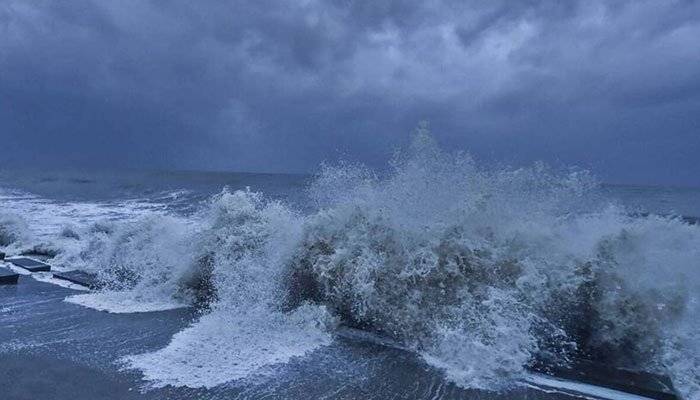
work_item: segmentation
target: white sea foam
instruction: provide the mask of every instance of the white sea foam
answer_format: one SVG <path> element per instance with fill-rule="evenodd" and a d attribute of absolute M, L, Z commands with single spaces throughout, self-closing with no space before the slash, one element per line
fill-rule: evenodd
<path fill-rule="evenodd" d="M 288 315 L 263 309 L 248 309 L 233 313 L 217 311 L 204 316 L 196 323 L 175 335 L 168 346 L 155 352 L 126 357 L 123 361 L 127 367 L 140 369 L 153 386 L 160 387 L 167 385 L 210 388 L 227 382 L 265 373 L 267 367 L 286 362 L 295 357 L 299 357 L 330 343 L 331 338 L 322 325 L 327 316 L 321 307 L 302 307 Z"/>
<path fill-rule="evenodd" d="M 129 291 L 108 291 L 102 292 L 73 295 L 66 298 L 64 301 L 101 311 L 105 311 L 113 313 L 135 313 L 161 311 L 187 307 L 188 304 L 178 301 L 167 295 L 154 293 L 150 295 L 145 295 L 141 293 Z"/>
<path fill-rule="evenodd" d="M 330 342 L 330 336 L 324 329 L 331 319 L 323 306 L 302 306 L 289 313 L 283 313 L 278 310 L 281 298 L 280 276 L 283 271 L 283 261 L 293 249 L 298 230 L 295 226 L 299 217 L 278 203 L 266 203 L 259 194 L 247 192 L 224 193 L 212 200 L 209 209 L 201 217 L 206 229 L 200 229 L 194 239 L 197 254 L 207 255 L 210 278 L 216 287 L 217 302 L 213 306 L 213 311 L 185 330 L 177 334 L 166 348 L 155 352 L 125 358 L 127 366 L 140 369 L 155 386 L 177 385 L 210 387 L 263 372 L 261 368 L 287 361 L 293 357 L 300 356 Z"/>
<path fill-rule="evenodd" d="M 76 259 L 69 257 L 84 249 L 81 236 L 89 233 L 89 228 L 98 224 L 108 224 L 114 221 L 132 221 L 149 215 L 166 214 L 166 206 L 160 202 L 132 199 L 119 202 L 58 202 L 20 191 L 0 188 L 0 203 L 3 207 L 0 211 L 0 249 L 9 254 L 16 254 L 22 252 L 45 252 L 50 254 L 69 255 L 66 259 L 59 258 L 53 261 L 55 265 L 70 264 Z"/>

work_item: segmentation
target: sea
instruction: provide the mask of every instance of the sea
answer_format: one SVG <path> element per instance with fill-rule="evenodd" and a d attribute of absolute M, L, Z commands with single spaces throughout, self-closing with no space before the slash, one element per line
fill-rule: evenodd
<path fill-rule="evenodd" d="M 402 381 L 401 372 L 430 371 L 430 380 L 409 383 L 476 391 L 490 398 L 532 384 L 532 371 L 543 365 L 565 365 L 581 359 L 668 376 L 679 394 L 690 400 L 700 396 L 700 188 L 608 184 L 582 169 L 555 169 L 539 163 L 524 168 L 483 166 L 467 154 L 444 151 L 427 135 L 418 136 L 385 167 L 379 170 L 351 162 L 323 165 L 312 175 L 179 171 L 46 170 L 3 166 L 0 170 L 0 250 L 10 255 L 26 254 L 46 260 L 58 271 L 79 270 L 95 275 L 105 287 L 96 291 L 65 290 L 56 295 L 63 307 L 126 318 L 162 315 L 184 309 L 192 314 L 185 324 L 162 323 L 161 340 L 150 345 L 126 346 L 107 357 L 114 370 L 134 375 L 140 392 L 185 389 L 203 398 L 222 387 L 238 387 L 238 395 L 281 371 L 295 379 L 264 393 L 291 396 L 289 389 L 310 376 L 334 376 L 322 398 L 371 398 L 372 369 L 378 353 L 362 349 L 343 354 L 330 352 L 342 332 L 362 332 L 410 355 L 411 363 L 396 355 L 385 355 L 381 363 L 396 362 L 382 381 Z M 38 347 L 26 325 L 21 337 L 7 329 L 19 323 L 8 294 L 0 314 L 4 354 Z M 125 325 L 99 317 L 104 330 L 112 323 L 126 343 L 131 339 Z M 307 367 L 289 372 L 289 367 L 306 362 Z"/>

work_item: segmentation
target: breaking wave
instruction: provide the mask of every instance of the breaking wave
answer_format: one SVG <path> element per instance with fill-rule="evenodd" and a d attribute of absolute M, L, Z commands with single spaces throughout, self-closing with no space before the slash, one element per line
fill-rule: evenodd
<path fill-rule="evenodd" d="M 198 214 L 185 218 L 155 212 L 129 222 L 100 222 L 62 230 L 54 263 L 75 266 L 97 273 L 107 287 L 103 292 L 80 295 L 78 303 L 125 312 L 119 298 L 137 299 L 142 311 L 162 308 L 164 303 L 193 305 L 202 311 L 199 320 L 177 335 L 165 349 L 123 359 L 126 368 L 139 368 L 154 385 L 213 386 L 261 372 L 267 367 L 304 354 L 330 342 L 334 326 L 340 323 L 388 336 L 414 351 L 459 385 L 490 390 L 505 389 L 523 377 L 529 367 L 565 364 L 576 359 L 598 360 L 614 366 L 669 373 L 680 390 L 689 398 L 700 397 L 700 228 L 672 217 L 636 216 L 599 195 L 597 181 L 584 171 L 555 172 L 540 164 L 527 168 L 483 169 L 466 154 L 442 152 L 424 129 L 417 132 L 409 150 L 396 156 L 388 173 L 379 174 L 359 165 L 325 166 L 307 190 L 315 211 L 305 214 L 259 193 L 226 190 L 210 199 Z"/>
<path fill-rule="evenodd" d="M 26 242 L 29 241 L 30 232 L 27 224 L 25 220 L 16 214 L 0 213 L 0 247 L 7 249 L 15 248 L 18 243 Z"/>

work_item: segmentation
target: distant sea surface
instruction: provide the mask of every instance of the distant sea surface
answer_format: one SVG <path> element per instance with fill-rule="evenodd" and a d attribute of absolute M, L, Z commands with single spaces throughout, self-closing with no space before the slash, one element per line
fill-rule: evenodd
<path fill-rule="evenodd" d="M 11 193 L 21 197 L 34 196 L 43 200 L 58 203 L 85 202 L 117 204 L 121 201 L 140 201 L 163 205 L 176 212 L 187 213 L 197 210 L 204 200 L 226 188 L 233 190 L 250 190 L 264 193 L 268 197 L 284 201 L 302 209 L 310 208 L 305 190 L 314 177 L 308 174 L 241 173 L 237 172 L 102 170 L 22 170 L 0 169 L 0 192 L 7 196 Z M 694 187 L 660 186 L 649 186 L 626 184 L 603 184 L 598 187 L 600 194 L 625 206 L 632 212 L 693 217 L 700 217 L 700 188 Z"/>

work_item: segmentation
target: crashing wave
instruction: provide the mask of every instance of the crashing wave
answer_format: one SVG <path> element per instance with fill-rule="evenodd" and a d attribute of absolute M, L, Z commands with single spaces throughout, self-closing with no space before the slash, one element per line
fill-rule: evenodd
<path fill-rule="evenodd" d="M 584 171 L 555 172 L 540 164 L 523 169 L 489 169 L 478 166 L 467 154 L 442 152 L 424 130 L 417 133 L 410 151 L 395 158 L 388 173 L 378 174 L 358 165 L 324 167 L 308 190 L 316 211 L 306 215 L 250 191 L 225 191 L 213 197 L 199 213 L 189 218 L 153 214 L 127 223 L 112 222 L 65 230 L 60 240 L 68 244 L 55 260 L 98 272 L 111 292 L 123 292 L 144 299 L 170 299 L 199 306 L 203 317 L 177 336 L 163 351 L 126 358 L 127 365 L 142 369 L 147 377 L 163 384 L 213 386 L 307 352 L 328 342 L 328 333 L 337 322 L 386 335 L 415 351 L 459 385 L 497 391 L 513 384 L 533 365 L 562 365 L 581 357 L 620 367 L 632 367 L 669 373 L 688 398 L 700 395 L 700 328 L 697 321 L 700 287 L 700 228 L 677 219 L 652 215 L 636 216 L 598 196 L 597 182 Z M 202 341 L 222 341 L 227 363 L 244 362 L 235 368 L 216 368 L 215 348 L 203 348 Z M 255 361 L 245 349 L 267 348 L 267 355 Z M 181 350 L 190 346 L 203 350 L 183 359 Z M 258 337 L 266 337 L 278 345 L 263 346 Z M 147 365 L 159 365 L 160 374 Z M 199 378 L 186 378 L 188 370 Z"/>

